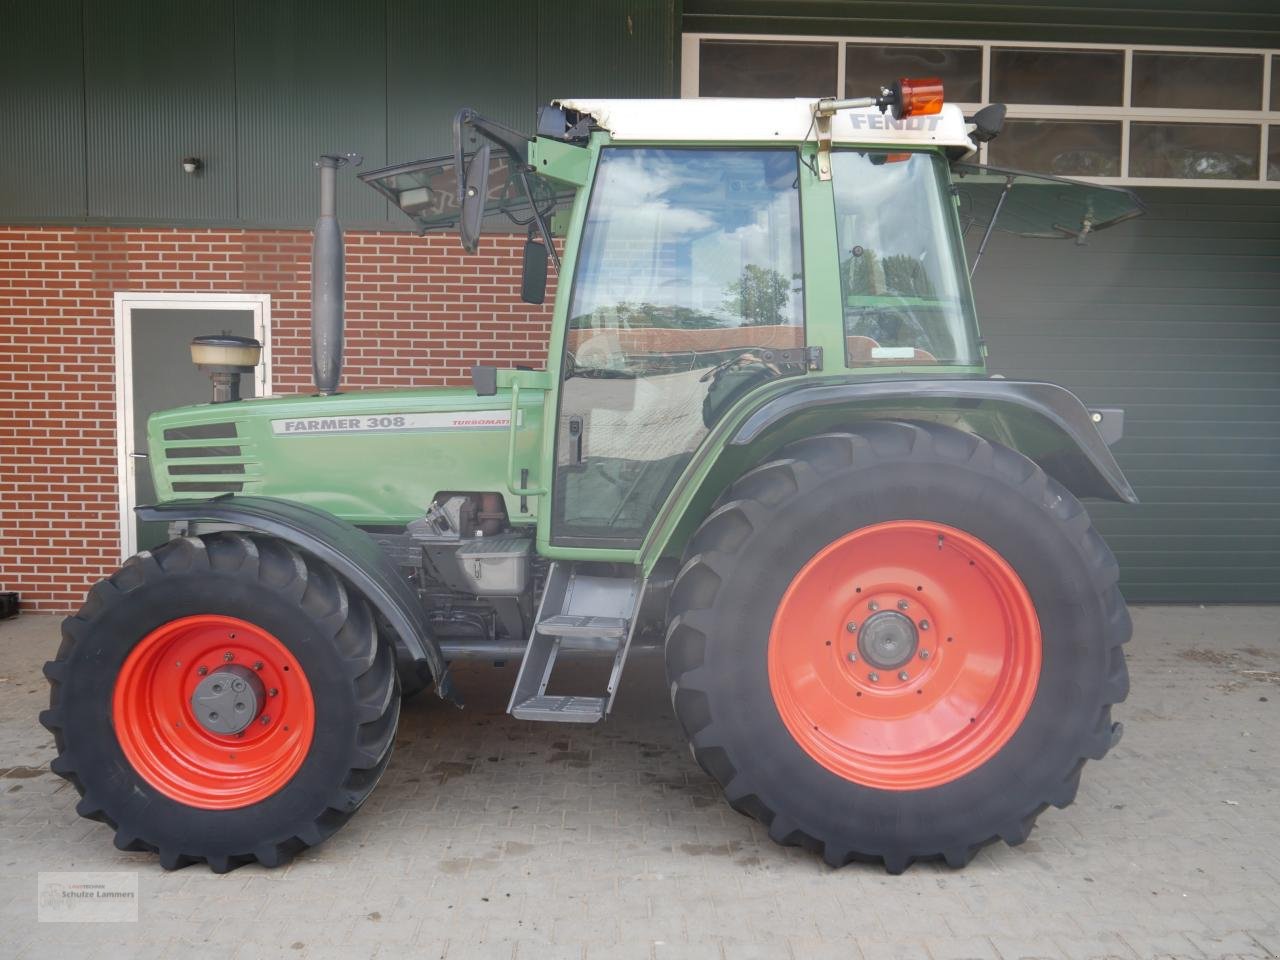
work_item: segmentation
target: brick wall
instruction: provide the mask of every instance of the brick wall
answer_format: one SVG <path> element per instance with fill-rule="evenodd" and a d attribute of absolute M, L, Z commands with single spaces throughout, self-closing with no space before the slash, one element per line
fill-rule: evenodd
<path fill-rule="evenodd" d="M 273 384 L 276 393 L 307 392 L 311 387 L 309 343 L 310 235 L 305 231 L 0 227 L 0 548 L 0 589 L 20 591 L 25 610 L 66 611 L 78 607 L 89 584 L 117 566 L 119 551 L 113 300 L 115 292 L 242 292 L 272 296 Z M 464 257 L 454 235 L 423 236 L 352 231 L 347 234 L 347 334 L 343 382 L 344 389 L 466 384 L 472 363 L 543 364 L 550 309 L 525 306 L 518 298 L 520 236 L 485 238 L 479 255 Z"/>

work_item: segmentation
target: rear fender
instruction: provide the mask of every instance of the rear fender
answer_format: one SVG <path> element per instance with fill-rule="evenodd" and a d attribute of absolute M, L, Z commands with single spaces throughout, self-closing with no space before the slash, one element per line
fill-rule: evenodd
<path fill-rule="evenodd" d="M 445 660 L 427 622 L 421 605 L 410 584 L 366 532 L 324 511 L 306 505 L 276 498 L 257 496 L 226 496 L 207 500 L 180 500 L 135 508 L 139 518 L 152 522 L 199 521 L 222 524 L 279 538 L 324 562 L 354 586 L 395 630 L 398 653 L 415 662 L 426 662 L 440 697 L 460 703 L 452 687 Z"/>
<path fill-rule="evenodd" d="M 929 421 L 971 433 L 1021 452 L 1076 496 L 1130 503 L 1139 501 L 1099 431 L 1095 417 L 1071 391 L 1051 383 L 994 379 L 890 379 L 873 381 L 819 382 L 768 395 L 737 416 L 719 443 L 706 443 L 691 463 L 654 526 L 655 535 L 644 551 L 647 568 L 662 556 L 678 553 L 717 497 L 732 480 L 791 441 L 870 420 Z M 1123 422 L 1120 410 L 1103 413 L 1112 441 Z"/>

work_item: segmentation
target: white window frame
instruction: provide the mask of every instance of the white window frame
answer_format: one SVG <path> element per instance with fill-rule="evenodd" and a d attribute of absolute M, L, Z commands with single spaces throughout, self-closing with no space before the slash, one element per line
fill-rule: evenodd
<path fill-rule="evenodd" d="M 263 346 L 262 358 L 256 372 L 257 395 L 266 397 L 271 391 L 272 378 L 271 317 L 271 296 L 266 294 L 163 292 L 115 292 L 114 300 L 115 380 L 117 436 L 118 518 L 121 562 L 137 552 L 136 534 L 131 507 L 136 499 L 135 471 L 139 461 L 131 457 L 135 444 L 132 409 L 133 381 L 131 313 L 135 309 L 202 310 L 226 310 L 253 312 L 255 330 Z"/>
<path fill-rule="evenodd" d="M 1016 41 L 925 38 L 718 33 L 683 33 L 681 65 L 681 98 L 697 98 L 700 81 L 699 58 L 701 40 L 720 40 L 831 43 L 838 44 L 836 95 L 843 95 L 847 45 L 923 46 L 981 48 L 982 52 L 981 103 L 958 103 L 967 113 L 989 102 L 992 48 L 1111 51 L 1124 54 L 1124 74 L 1123 107 L 1100 107 L 1021 104 L 1007 104 L 1008 119 L 1083 120 L 1118 121 L 1122 124 L 1120 170 L 1128 174 L 1130 123 L 1142 121 L 1257 125 L 1260 129 L 1259 148 L 1259 179 L 1249 180 L 1074 176 L 1070 179 L 1107 184 L 1193 188 L 1280 189 L 1280 180 L 1266 180 L 1270 125 L 1280 126 L 1280 103 L 1269 103 L 1272 71 L 1280 54 L 1280 50 L 1265 48 L 1110 44 L 1046 41 Z M 1262 56 L 1261 110 L 1216 110 L 1131 107 L 1129 103 L 1134 52 L 1160 52 L 1178 54 L 1230 54 Z M 979 161 L 986 162 L 986 144 L 980 147 Z"/>

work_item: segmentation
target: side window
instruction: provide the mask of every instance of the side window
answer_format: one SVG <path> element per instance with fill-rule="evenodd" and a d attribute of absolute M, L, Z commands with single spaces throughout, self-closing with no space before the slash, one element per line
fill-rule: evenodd
<path fill-rule="evenodd" d="M 697 149 L 609 148 L 600 159 L 577 261 L 569 310 L 559 425 L 552 537 L 625 541 L 641 539 L 683 468 L 710 429 L 740 396 L 773 378 L 803 371 L 803 299 L 797 153 L 793 150 L 723 151 Z"/>
<path fill-rule="evenodd" d="M 931 154 L 872 151 L 841 151 L 832 156 L 847 360 L 849 365 L 969 364 L 978 363 L 971 304 L 963 272 L 965 268 L 940 158 Z"/>

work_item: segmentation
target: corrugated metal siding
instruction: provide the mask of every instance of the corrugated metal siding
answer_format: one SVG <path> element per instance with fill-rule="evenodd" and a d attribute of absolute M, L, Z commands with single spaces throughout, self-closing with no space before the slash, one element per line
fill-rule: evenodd
<path fill-rule="evenodd" d="M 554 0 L 542 0 L 538 28 L 539 65 L 537 91 L 541 103 L 557 97 L 661 97 L 677 95 L 675 58 L 678 45 L 675 26 L 680 20 L 679 0 Z M 581 68 L 585 62 L 592 66 L 588 71 Z"/>
<path fill-rule="evenodd" d="M 680 0 L 435 0 L 216 0 L 194 9 L 168 0 L 0 0 L 0 125 L 13 149 L 0 174 L 0 221 L 219 224 L 293 227 L 311 224 L 316 216 L 315 157 L 324 152 L 361 152 L 367 167 L 449 151 L 451 118 L 460 106 L 470 106 L 520 130 L 533 130 L 537 106 L 554 95 L 655 97 L 675 94 Z M 338 212 L 349 226 L 408 226 L 353 176 L 341 176 Z M 179 161 L 186 155 L 201 156 L 207 167 L 199 178 L 182 174 Z"/>
<path fill-rule="evenodd" d="M 1131 601 L 1280 601 L 1280 293 L 1280 191 L 1142 190 L 1149 214 L 1094 236 L 1083 249 L 1069 242 L 1026 240 L 996 235 L 974 280 L 983 332 L 989 342 L 992 371 L 1060 382 L 1093 406 L 1118 406 L 1126 409 L 1125 436 L 1113 450 L 1143 503 L 1138 506 L 1092 503 L 1089 509 L 1121 562 L 1123 590 Z"/>
<path fill-rule="evenodd" d="M 476 7 L 471 5 L 425 4 L 418 0 L 389 0 L 387 14 L 388 162 L 448 154 L 452 151 L 451 120 L 459 108 L 467 106 L 515 129 L 531 130 L 538 103 L 536 79 L 538 68 L 537 30 L 539 5 L 521 0 L 489 0 L 484 5 L 484 27 L 476 23 Z"/>
<path fill-rule="evenodd" d="M 1042 39 L 1047 41 L 1266 47 L 1280 43 L 1280 8 L 1271 0 L 1168 0 L 1160 3 L 1135 3 L 1122 0 L 1022 0 L 1016 3 L 939 2 L 935 0 L 684 0 L 684 32 L 722 32 L 1015 40 Z"/>
<path fill-rule="evenodd" d="M 6 151 L 0 168 L 0 218 L 17 219 L 42 216 L 59 217 L 84 217 L 86 209 L 82 55 L 81 48 L 81 6 L 79 0 L 48 0 L 39 4 L 18 0 L 0 2 L 0 125 Z"/>
<path fill-rule="evenodd" d="M 140 219 L 165 218 L 224 221 L 235 218 L 236 179 L 233 8 L 231 3 L 188 4 L 157 4 L 148 0 L 88 4 L 85 8 L 85 64 L 86 130 L 90 147 L 87 167 L 89 216 Z M 184 173 L 180 161 L 187 156 L 200 157 L 206 166 L 197 176 Z"/>
<path fill-rule="evenodd" d="M 349 0 L 238 0 L 235 7 L 237 132 L 239 183 L 239 218 L 249 222 L 300 224 L 314 221 L 317 211 L 318 179 L 313 162 L 321 153 L 361 153 L 367 166 L 382 166 L 386 161 L 386 20 L 384 3 L 354 3 Z M 388 215 L 385 202 L 351 175 L 338 178 L 338 216 L 351 221 L 384 221 Z"/>

